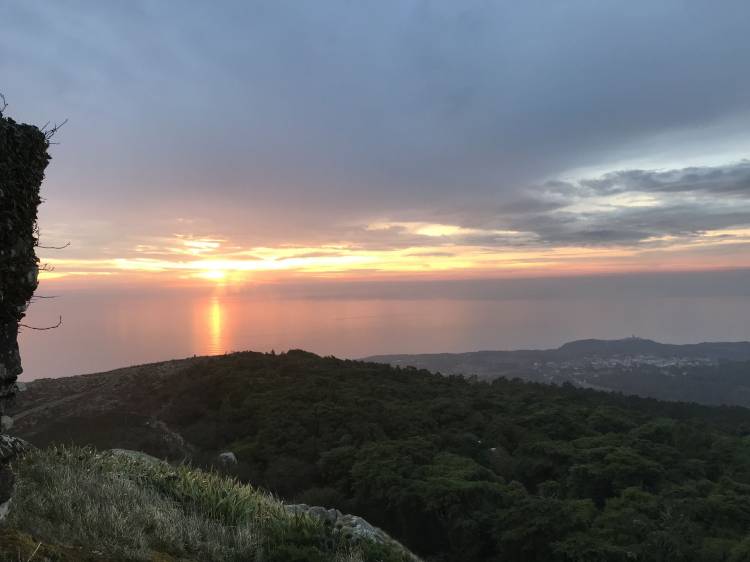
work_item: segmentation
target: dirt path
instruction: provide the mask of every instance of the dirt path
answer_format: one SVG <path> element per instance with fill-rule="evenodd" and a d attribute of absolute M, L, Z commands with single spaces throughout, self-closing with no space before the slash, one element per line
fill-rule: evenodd
<path fill-rule="evenodd" d="M 65 403 L 70 402 L 82 397 L 88 393 L 84 392 L 64 397 L 29 409 L 14 414 L 12 419 L 16 422 L 27 416 Z"/>

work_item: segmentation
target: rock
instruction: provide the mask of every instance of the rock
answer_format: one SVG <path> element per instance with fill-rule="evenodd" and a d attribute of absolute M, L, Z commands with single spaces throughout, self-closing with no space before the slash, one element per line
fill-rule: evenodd
<path fill-rule="evenodd" d="M 319 506 L 310 506 L 306 504 L 286 504 L 285 507 L 288 511 L 296 515 L 307 515 L 321 519 L 334 525 L 339 518 L 343 517 L 343 515 L 338 509 L 329 509 Z"/>
<path fill-rule="evenodd" d="M 40 187 L 49 158 L 47 151 L 49 144 L 45 134 L 35 127 L 18 123 L 0 114 L 0 214 L 0 415 L 10 405 L 16 392 L 16 379 L 23 372 L 17 340 L 19 325 L 25 315 L 26 307 L 37 286 L 38 259 L 35 254 L 37 209 L 40 203 Z"/>
<path fill-rule="evenodd" d="M 308 514 L 314 516 L 323 520 L 330 523 L 330 524 L 335 525 L 338 519 L 342 517 L 342 513 L 335 509 L 328 509 L 319 506 L 309 507 Z"/>
<path fill-rule="evenodd" d="M 223 452 L 218 455 L 218 460 L 221 465 L 226 467 L 236 465 L 238 462 L 236 455 L 230 451 L 228 452 Z"/>
<path fill-rule="evenodd" d="M 22 370 L 17 340 L 19 323 L 25 315 L 26 307 L 34 292 L 37 282 L 38 260 L 34 251 L 36 239 L 35 230 L 38 206 L 40 202 L 39 189 L 49 157 L 46 152 L 49 142 L 38 128 L 20 124 L 0 114 L 0 231 L 0 520 L 4 519 L 9 511 L 14 479 L 8 463 L 30 447 L 22 440 L 1 434 L 13 426 L 13 419 L 2 414 L 12 402 L 17 389 L 16 381 Z"/>
<path fill-rule="evenodd" d="M 350 539 L 351 541 L 356 542 L 364 539 L 383 544 L 390 542 L 392 539 L 382 530 L 370 524 L 362 518 L 354 515 L 345 515 L 337 520 L 336 525 L 342 535 Z"/>
<path fill-rule="evenodd" d="M 10 507 L 10 503 L 15 479 L 13 474 L 9 467 L 9 463 L 17 456 L 31 449 L 31 445 L 22 439 L 0 434 L 0 522 L 6 517 Z"/>
<path fill-rule="evenodd" d="M 0 464 L 5 464 L 9 462 L 17 456 L 34 448 L 32 445 L 22 439 L 6 435 L 0 434 Z"/>
<path fill-rule="evenodd" d="M 309 510 L 309 506 L 305 504 L 285 504 L 284 506 L 287 511 L 294 515 L 298 515 L 305 514 Z"/>
<path fill-rule="evenodd" d="M 115 456 L 130 458 L 150 464 L 167 464 L 166 461 L 162 460 L 143 452 L 126 449 L 115 448 L 108 451 Z"/>
<path fill-rule="evenodd" d="M 287 511 L 295 515 L 307 515 L 321 520 L 327 525 L 331 525 L 339 535 L 349 543 L 355 544 L 361 541 L 368 541 L 391 546 L 403 551 L 411 561 L 420 561 L 402 545 L 382 530 L 372 525 L 364 519 L 354 515 L 344 514 L 336 509 L 329 509 L 319 506 L 310 506 L 306 504 L 286 504 L 285 507 Z"/>
<path fill-rule="evenodd" d="M 14 482 L 14 476 L 11 470 L 7 466 L 0 466 L 0 521 L 4 520 L 9 511 Z"/>

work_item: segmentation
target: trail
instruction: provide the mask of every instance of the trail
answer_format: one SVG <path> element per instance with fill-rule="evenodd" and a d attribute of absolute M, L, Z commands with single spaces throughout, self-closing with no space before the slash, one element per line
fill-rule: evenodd
<path fill-rule="evenodd" d="M 64 397 L 20 412 L 12 415 L 14 422 L 17 422 L 27 416 L 56 406 L 62 404 L 75 400 L 82 397 L 88 393 L 85 392 L 80 393 Z"/>

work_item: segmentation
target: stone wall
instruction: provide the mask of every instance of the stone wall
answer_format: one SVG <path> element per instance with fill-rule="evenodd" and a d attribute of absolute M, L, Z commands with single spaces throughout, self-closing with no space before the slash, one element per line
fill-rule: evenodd
<path fill-rule="evenodd" d="M 35 253 L 37 209 L 40 203 L 40 188 L 49 159 L 47 151 L 49 144 L 45 134 L 36 127 L 18 123 L 0 114 L 0 416 L 15 393 L 15 382 L 22 369 L 17 340 L 19 323 L 23 318 L 28 304 L 37 286 L 38 260 Z"/>

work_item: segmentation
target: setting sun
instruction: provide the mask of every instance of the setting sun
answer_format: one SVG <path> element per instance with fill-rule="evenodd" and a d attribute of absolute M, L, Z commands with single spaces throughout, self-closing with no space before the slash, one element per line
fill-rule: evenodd
<path fill-rule="evenodd" d="M 217 281 L 222 281 L 226 280 L 227 276 L 227 271 L 220 269 L 211 269 L 200 272 L 196 275 L 197 277 L 208 280 Z"/>

